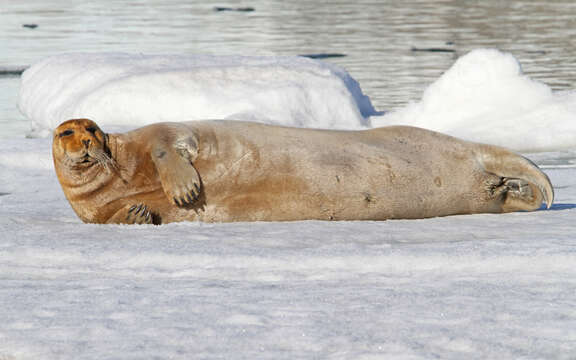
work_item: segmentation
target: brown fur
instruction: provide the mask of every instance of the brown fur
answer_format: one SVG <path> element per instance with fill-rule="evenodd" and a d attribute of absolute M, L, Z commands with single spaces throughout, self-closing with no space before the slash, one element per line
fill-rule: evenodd
<path fill-rule="evenodd" d="M 381 220 L 397 218 L 421 218 L 459 214 L 539 209 L 543 199 L 549 207 L 554 196 L 547 176 L 528 160 L 501 148 L 462 141 L 445 135 L 417 128 L 397 126 L 361 131 L 337 131 L 290 128 L 234 121 L 202 121 L 183 123 L 159 123 L 122 134 L 104 134 L 92 120 L 76 119 L 64 122 L 54 132 L 53 152 L 56 172 L 65 194 L 76 213 L 83 221 L 93 223 L 164 223 L 189 220 L 213 222 L 246 221 L 283 221 L 312 219 L 333 220 Z"/>

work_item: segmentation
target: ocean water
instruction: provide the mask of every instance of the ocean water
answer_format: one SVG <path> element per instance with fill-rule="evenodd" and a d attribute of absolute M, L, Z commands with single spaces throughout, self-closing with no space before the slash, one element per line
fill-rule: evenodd
<path fill-rule="evenodd" d="M 572 40 L 576 34 L 576 4 L 571 1 L 436 1 L 432 2 L 412 0 L 400 2 L 366 0 L 354 1 L 306 1 L 256 0 L 248 2 L 228 1 L 224 3 L 168 0 L 148 0 L 136 2 L 113 0 L 94 2 L 56 0 L 48 2 L 33 0 L 24 2 L 3 1 L 0 10 L 0 69 L 20 69 L 51 55 L 66 52 L 91 51 L 120 51 L 149 54 L 215 54 L 346 55 L 324 59 L 343 67 L 358 81 L 378 110 L 394 110 L 420 98 L 423 90 L 443 73 L 460 56 L 475 48 L 492 47 L 511 53 L 520 61 L 526 74 L 558 90 L 573 90 L 576 77 L 574 61 L 576 50 Z M 0 76 L 0 137 L 23 137 L 30 125 L 17 109 L 19 76 Z M 230 8 L 249 7 L 255 11 L 215 11 L 217 6 Z"/>

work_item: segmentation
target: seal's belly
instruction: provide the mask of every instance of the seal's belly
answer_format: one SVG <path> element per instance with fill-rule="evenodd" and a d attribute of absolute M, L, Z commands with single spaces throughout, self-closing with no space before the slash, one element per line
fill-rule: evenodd
<path fill-rule="evenodd" d="M 204 221 L 283 221 L 308 219 L 331 220 L 353 219 L 358 220 L 382 220 L 387 219 L 438 216 L 464 212 L 468 208 L 466 203 L 472 200 L 477 181 L 481 181 L 479 174 L 475 174 L 471 165 L 463 171 L 470 171 L 469 184 L 455 184 L 450 174 L 454 170 L 446 168 L 446 160 L 435 164 L 425 156 L 398 154 L 385 148 L 364 145 L 349 149 L 336 146 L 311 149 L 307 148 L 273 149 L 262 146 L 257 154 L 246 155 L 234 164 L 234 168 L 223 174 L 213 174 L 205 170 L 206 207 L 199 218 Z"/>

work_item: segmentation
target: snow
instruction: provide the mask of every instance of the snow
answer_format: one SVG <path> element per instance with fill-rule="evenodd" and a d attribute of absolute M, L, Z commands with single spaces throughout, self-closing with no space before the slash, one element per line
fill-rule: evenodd
<path fill-rule="evenodd" d="M 555 93 L 548 85 L 536 81 L 523 74 L 519 63 L 513 55 L 493 49 L 476 49 L 461 57 L 436 81 L 425 90 L 421 100 L 395 111 L 378 113 L 352 76 L 337 66 L 301 57 L 255 56 L 165 55 L 140 55 L 120 53 L 83 53 L 54 55 L 34 65 L 23 74 L 19 106 L 23 114 L 31 120 L 31 135 L 45 137 L 60 123 L 68 118 L 91 117 L 104 127 L 135 127 L 161 121 L 180 121 L 225 118 L 303 127 L 353 129 L 397 124 L 418 126 L 442 132 L 468 140 L 498 145 L 525 152 L 548 151 L 576 147 L 576 91 Z"/>
<path fill-rule="evenodd" d="M 308 359 L 484 359 L 488 358 L 569 359 L 576 355 L 576 251 L 574 219 L 576 212 L 576 148 L 564 136 L 570 128 L 570 94 L 556 94 L 520 73 L 514 58 L 502 53 L 480 50 L 464 56 L 427 90 L 422 100 L 398 111 L 371 117 L 351 79 L 336 69 L 303 59 L 302 69 L 295 58 L 288 59 L 285 71 L 299 74 L 285 92 L 248 82 L 260 71 L 278 75 L 278 83 L 290 83 L 273 65 L 239 65 L 235 58 L 229 70 L 219 62 L 212 73 L 223 76 L 207 79 L 206 62 L 194 73 L 205 77 L 215 93 L 203 92 L 193 95 L 217 105 L 222 92 L 247 96 L 237 102 L 256 106 L 248 90 L 255 90 L 289 106 L 281 119 L 273 118 L 267 103 L 259 106 L 258 120 L 314 127 L 360 127 L 384 121 L 408 122 L 404 116 L 452 131 L 478 138 L 493 136 L 493 141 L 512 141 L 521 134 L 526 143 L 544 144 L 555 152 L 528 154 L 551 178 L 557 197 L 551 209 L 528 213 L 490 214 L 378 222 L 316 222 L 207 224 L 189 222 L 157 226 L 83 225 L 66 202 L 53 170 L 49 138 L 0 140 L 0 359 Z M 146 114 L 158 107 L 125 95 L 117 103 L 113 97 L 130 88 L 135 98 L 160 85 L 170 107 L 178 96 L 189 96 L 200 82 L 192 77 L 193 69 L 176 70 L 172 57 L 144 58 L 141 76 L 133 67 L 105 56 L 100 64 L 85 63 L 86 71 L 79 71 L 76 54 L 51 58 L 25 72 L 21 108 L 35 125 L 36 135 L 46 134 L 72 107 L 107 100 L 114 111 L 87 105 L 84 109 L 97 112 L 104 129 L 116 126 L 137 126 L 154 118 Z M 494 76 L 471 90 L 480 101 L 469 106 L 471 117 L 463 120 L 467 126 L 459 126 L 449 110 L 459 99 L 446 96 L 443 111 L 441 94 L 464 95 L 458 81 L 472 77 L 466 70 L 475 53 L 491 65 Z M 539 119 L 557 132 L 551 137 L 534 130 L 536 115 L 550 112 L 551 117 Z M 491 122 L 492 130 L 478 127 L 499 113 L 491 106 L 501 107 L 506 124 Z M 306 99 L 291 96 L 298 87 L 312 95 L 321 83 L 326 93 Z M 494 131 L 495 126 L 511 126 L 515 118 L 516 133 Z M 302 106 L 313 118 L 289 117 Z M 220 112 L 232 115 L 239 110 L 221 103 Z M 325 119 L 327 112 L 344 115 L 336 120 Z M 315 109 L 325 100 L 333 109 Z M 131 111 L 136 103 L 142 107 L 137 117 Z M 67 94 L 50 93 L 50 84 Z M 327 100 L 326 94 L 336 94 L 341 97 Z M 65 66 L 57 65 L 63 58 L 70 62 Z M 345 112 L 363 115 L 345 118 Z M 186 84 L 176 73 L 192 80 Z M 165 66 L 165 78 L 158 69 Z"/>
<path fill-rule="evenodd" d="M 9 194 L 0 196 L 0 320 L 0 359 L 148 359 L 153 358 L 270 359 L 349 358 L 360 359 L 397 358 L 405 359 L 568 358 L 576 352 L 576 250 L 573 220 L 576 213 L 576 170 L 572 168 L 546 169 L 557 190 L 557 201 L 549 211 L 495 215 L 458 216 L 423 220 L 372 222 L 320 222 L 215 224 L 181 223 L 158 226 L 85 225 L 79 221 L 64 198 L 52 168 L 49 139 L 15 139 L 0 142 L 0 192 Z"/>
<path fill-rule="evenodd" d="M 64 119 L 87 117 L 95 120 L 101 125 L 128 126 L 141 126 L 162 121 L 179 121 L 229 118 L 295 126 L 304 126 L 334 128 L 358 128 L 367 126 L 366 116 L 375 113 L 370 101 L 363 93 L 358 84 L 347 72 L 333 65 L 297 56 L 273 56 L 139 55 L 120 53 L 76 53 L 51 56 L 34 65 L 23 73 L 19 105 L 23 114 L 32 121 L 32 136 L 46 136 Z"/>
<path fill-rule="evenodd" d="M 468 140 L 504 146 L 519 151 L 547 151 L 558 149 L 575 148 L 576 141 L 576 92 L 554 93 L 549 86 L 531 79 L 522 73 L 521 65 L 513 55 L 493 49 L 476 49 L 458 59 L 451 68 L 425 90 L 421 100 L 389 114 L 372 119 L 372 125 L 377 126 L 397 124 L 418 126 L 442 132 Z"/>

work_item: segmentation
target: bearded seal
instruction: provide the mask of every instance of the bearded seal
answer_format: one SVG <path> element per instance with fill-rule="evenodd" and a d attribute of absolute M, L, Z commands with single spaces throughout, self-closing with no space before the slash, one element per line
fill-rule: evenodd
<path fill-rule="evenodd" d="M 553 203 L 554 192 L 548 177 L 528 159 L 499 147 L 474 143 L 415 127 L 395 126 L 356 131 L 328 130 L 293 128 L 246 122 L 217 120 L 154 124 L 121 134 L 105 134 L 92 119 L 72 119 L 64 122 L 54 130 L 53 155 L 56 173 L 65 195 L 75 212 L 86 223 L 160 224 L 179 221 L 227 222 L 244 221 L 349 220 L 415 219 L 459 214 L 511 212 L 536 210 L 545 202 L 548 208 Z"/>

